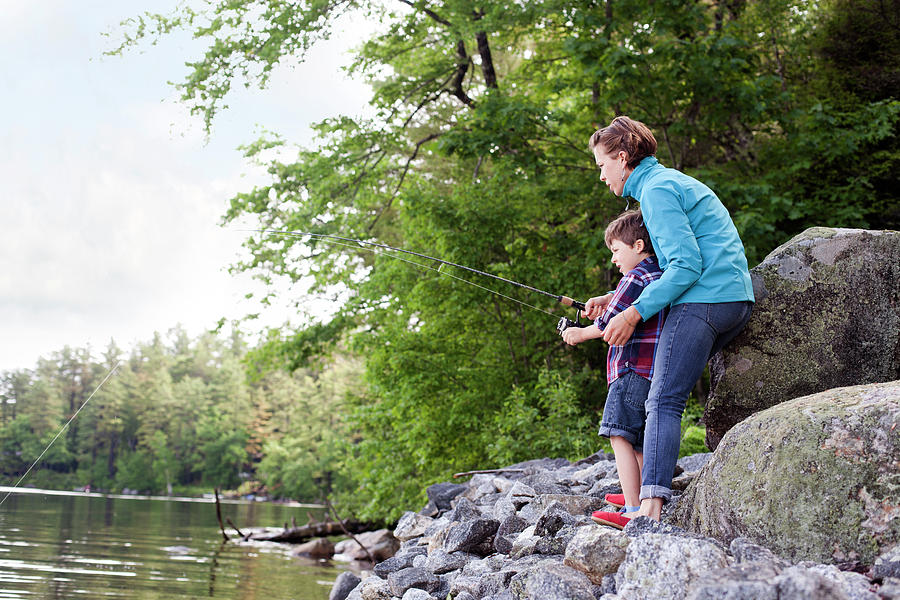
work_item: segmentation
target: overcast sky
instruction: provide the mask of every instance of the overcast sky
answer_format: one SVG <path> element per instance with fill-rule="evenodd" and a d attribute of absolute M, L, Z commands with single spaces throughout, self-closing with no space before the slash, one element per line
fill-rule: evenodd
<path fill-rule="evenodd" d="M 221 114 L 208 141 L 198 118 L 190 117 L 167 82 L 180 80 L 197 51 L 186 35 L 113 58 L 101 56 L 112 42 L 100 34 L 116 30 L 119 21 L 145 11 L 168 12 L 177 1 L 0 0 L 0 90 L 0 257 L 0 371 L 34 367 L 38 358 L 68 347 L 90 347 L 97 356 L 112 338 L 126 350 L 181 323 L 192 336 L 213 327 L 220 317 L 237 318 L 258 308 L 243 299 L 252 283 L 229 276 L 224 269 L 238 254 L 243 234 L 217 226 L 231 195 L 265 181 L 264 174 L 244 161 L 236 146 L 254 140 L 261 128 L 278 132 L 295 143 L 311 144 L 310 124 L 329 116 L 362 113 L 368 93 L 361 83 L 348 81 L 339 67 L 349 61 L 341 39 L 317 49 L 304 66 L 279 70 L 268 90 L 243 93 L 229 100 L 230 110 Z M 286 317 L 275 309 L 267 317 L 273 324 Z M 344 38 L 360 41 L 358 30 Z"/>

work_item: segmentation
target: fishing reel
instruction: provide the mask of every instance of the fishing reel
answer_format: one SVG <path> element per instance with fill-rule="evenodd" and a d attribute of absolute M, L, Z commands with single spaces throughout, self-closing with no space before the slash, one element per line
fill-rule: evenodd
<path fill-rule="evenodd" d="M 557 332 L 561 335 L 568 329 L 572 327 L 577 327 L 581 328 L 586 326 L 580 323 L 580 319 L 581 311 L 579 310 L 576 314 L 576 320 L 574 321 L 566 317 L 561 317 L 557 325 Z"/>

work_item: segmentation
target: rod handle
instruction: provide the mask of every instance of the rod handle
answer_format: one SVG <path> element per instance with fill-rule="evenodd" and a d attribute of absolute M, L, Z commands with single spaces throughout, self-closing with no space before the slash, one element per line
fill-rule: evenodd
<path fill-rule="evenodd" d="M 565 296 L 559 296 L 558 301 L 566 306 L 570 306 L 579 310 L 585 310 L 585 303 L 577 301 L 569 297 Z"/>

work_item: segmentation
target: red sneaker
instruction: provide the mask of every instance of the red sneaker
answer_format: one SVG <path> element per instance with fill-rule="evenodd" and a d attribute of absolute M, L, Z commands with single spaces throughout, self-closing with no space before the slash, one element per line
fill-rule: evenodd
<path fill-rule="evenodd" d="M 618 508 L 623 508 L 625 505 L 625 498 L 624 494 L 606 494 L 604 499 L 608 503 Z"/>
<path fill-rule="evenodd" d="M 625 527 L 630 520 L 624 513 L 600 511 L 596 511 L 592 513 L 592 520 L 599 524 L 612 526 L 621 530 Z"/>

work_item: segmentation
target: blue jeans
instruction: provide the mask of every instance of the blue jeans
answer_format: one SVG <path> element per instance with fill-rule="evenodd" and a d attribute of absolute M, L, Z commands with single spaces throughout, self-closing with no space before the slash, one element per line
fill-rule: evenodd
<path fill-rule="evenodd" d="M 665 502 L 672 498 L 671 484 L 680 448 L 681 420 L 688 396 L 701 375 L 710 357 L 720 350 L 740 332 L 750 318 L 753 303 L 748 301 L 709 304 L 701 303 L 678 304 L 670 308 L 659 341 L 654 360 L 654 373 L 646 405 L 647 415 L 643 450 L 644 458 L 640 498 L 662 498 Z"/>

